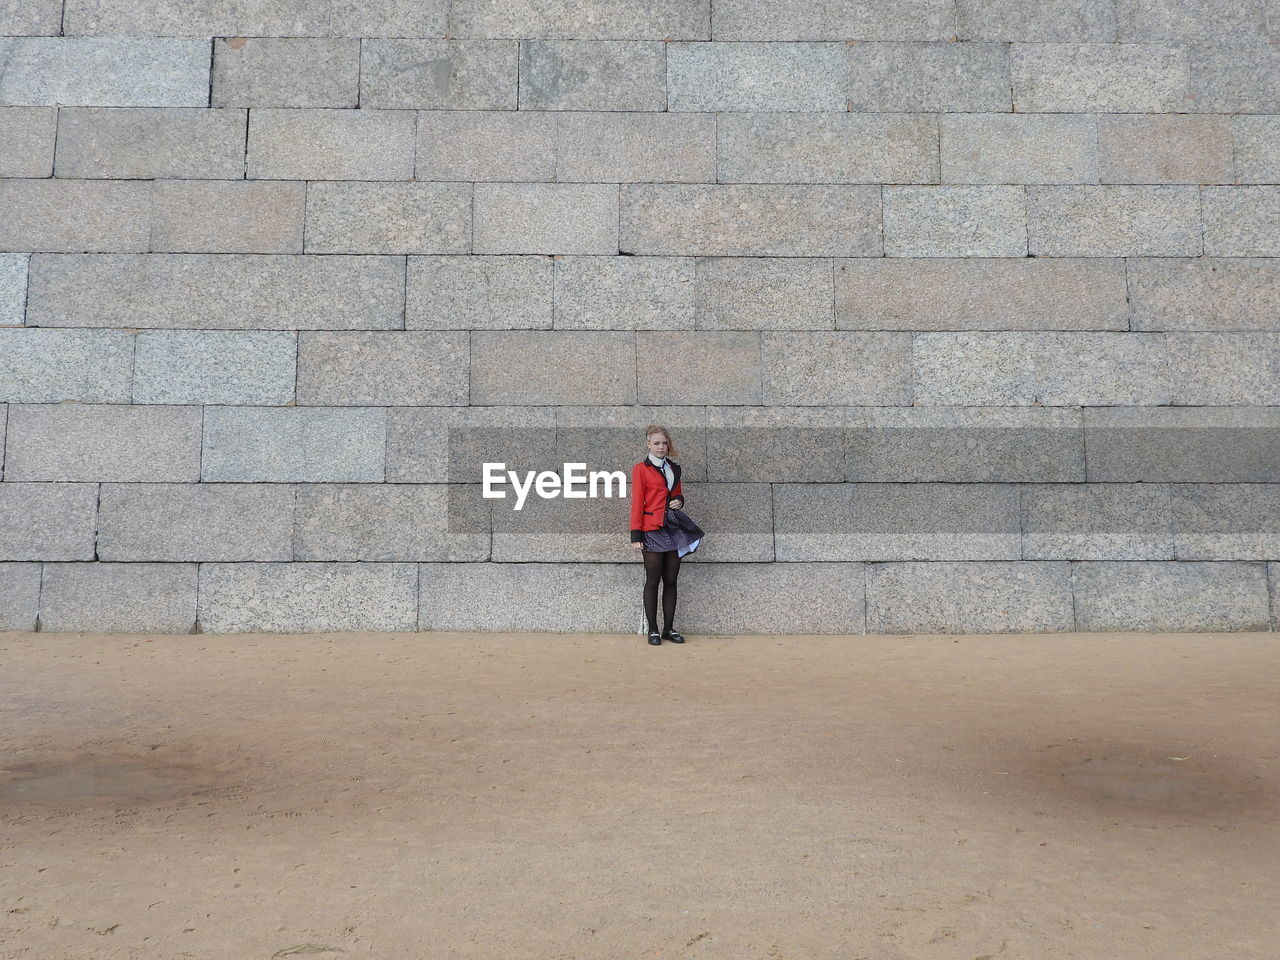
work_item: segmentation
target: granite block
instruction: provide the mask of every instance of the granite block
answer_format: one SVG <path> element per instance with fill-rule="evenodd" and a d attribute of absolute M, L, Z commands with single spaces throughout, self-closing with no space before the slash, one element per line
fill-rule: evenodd
<path fill-rule="evenodd" d="M 160 179 L 241 179 L 244 175 L 247 111 L 240 109 L 126 108 L 67 107 L 59 110 L 55 175 L 65 178 Z"/>
<path fill-rule="evenodd" d="M 1264 563 L 1230 562 L 1084 561 L 1073 564 L 1072 581 L 1076 604 L 1076 630 L 1147 632 L 1167 631 L 1190 632 L 1255 631 L 1269 629 L 1267 574 Z"/>
<path fill-rule="evenodd" d="M 199 631 L 207 634 L 408 631 L 417 630 L 417 567 L 411 563 L 204 563 L 199 570 Z"/>
<path fill-rule="evenodd" d="M 10 478 L 0 485 L 0 561 L 63 561 L 95 559 L 95 538 L 97 515 L 98 485 L 90 483 L 9 482 Z"/>
<path fill-rule="evenodd" d="M 86 632 L 96 634 L 189 634 L 195 632 L 197 597 L 197 565 L 193 563 L 48 563 L 44 565 L 40 597 L 40 631 L 45 632 Z"/>
<path fill-rule="evenodd" d="M 761 345 L 764 404 L 784 406 L 879 406 L 910 405 L 912 401 L 912 340 L 910 334 L 893 332 L 788 332 L 763 333 Z"/>
<path fill-rule="evenodd" d="M 928 115 L 894 114 L 757 112 L 720 114 L 717 120 L 718 176 L 714 179 L 728 183 L 938 183 L 938 118 Z"/>
<path fill-rule="evenodd" d="M 359 86 L 361 78 L 361 40 L 308 37 L 220 37 L 213 40 L 212 92 L 211 105 L 215 107 L 294 108 L 356 108 L 359 104 Z"/>
<path fill-rule="evenodd" d="M 285 561 L 293 559 L 294 488 L 284 484 L 193 483 L 103 483 L 99 500 L 98 558 L 109 561 Z"/>
<path fill-rule="evenodd" d="M 247 175 L 249 179 L 403 181 L 414 176 L 415 118 L 414 111 L 361 109 L 281 109 L 264 108 L 251 110 L 248 133 Z"/>
<path fill-rule="evenodd" d="M 5 480 L 171 482 L 195 482 L 200 477 L 201 410 L 195 407 L 60 404 L 34 405 L 13 404 L 9 410 Z"/>
<path fill-rule="evenodd" d="M 477 331 L 471 334 L 471 375 L 470 404 L 479 405 L 627 404 L 636 402 L 636 335 L 628 332 L 572 331 Z"/>
<path fill-rule="evenodd" d="M 401 257 L 184 254 L 122 254 L 118 255 L 38 254 L 32 257 L 29 312 L 31 323 L 43 326 L 226 329 L 318 329 L 394 328 L 403 326 L 405 260 Z"/>
<path fill-rule="evenodd" d="M 555 258 L 554 324 L 557 329 L 692 329 L 695 322 L 696 261 L 692 257 L 569 256 Z"/>
<path fill-rule="evenodd" d="M 761 330 L 831 330 L 834 326 L 832 261 L 825 258 L 755 258 L 701 257 L 696 260 L 696 329 Z"/>
<path fill-rule="evenodd" d="M 134 334 L 124 330 L 59 330 L 26 327 L 22 328 L 0 328 L 0 401 L 31 404 L 73 401 L 84 403 L 127 403 L 130 398 L 134 344 Z"/>
<path fill-rule="evenodd" d="M 633 184 L 620 187 L 620 251 L 636 255 L 741 256 L 882 256 L 880 187 L 871 185 L 675 185 Z"/>
<path fill-rule="evenodd" d="M 204 445 L 200 479 L 207 482 L 283 483 L 296 482 L 383 482 L 385 478 L 386 410 L 375 408 L 314 407 L 285 407 L 269 408 L 212 406 L 205 409 Z"/>
<path fill-rule="evenodd" d="M 148 330 L 137 333 L 132 398 L 133 403 L 283 405 L 294 402 L 298 335 L 291 331 L 262 331 Z"/>
<path fill-rule="evenodd" d="M 416 256 L 409 258 L 405 326 L 411 330 L 508 329 L 549 329 L 552 325 L 553 260 L 547 256 Z"/>
<path fill-rule="evenodd" d="M 299 334 L 297 380 L 298 405 L 363 406 L 434 405 L 465 404 L 468 400 L 469 335 L 464 331 L 435 332 L 404 331 L 307 331 Z"/>
<path fill-rule="evenodd" d="M 955 562 L 934 561 L 866 564 L 866 632 L 880 634 L 935 634 L 1068 632 L 1074 628 L 1070 563 L 1062 561 L 1001 561 Z"/>

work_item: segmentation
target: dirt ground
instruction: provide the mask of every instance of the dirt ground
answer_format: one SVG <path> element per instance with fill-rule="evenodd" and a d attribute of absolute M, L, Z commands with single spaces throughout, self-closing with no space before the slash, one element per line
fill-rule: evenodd
<path fill-rule="evenodd" d="M 1280 679 L 1280 634 L 704 637 L 650 648 L 640 636 L 421 634 L 112 636 L 4 633 L 0 635 L 0 956 L 3 960 L 359 958 L 398 960 L 627 958 L 1033 960 L 1243 960 L 1280 957 Z"/>

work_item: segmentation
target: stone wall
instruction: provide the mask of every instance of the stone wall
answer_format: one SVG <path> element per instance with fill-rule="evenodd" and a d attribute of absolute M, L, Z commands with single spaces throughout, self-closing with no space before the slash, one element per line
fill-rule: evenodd
<path fill-rule="evenodd" d="M 709 536 L 682 572 L 679 624 L 685 632 L 895 632 L 1276 629 L 1280 594 L 1280 5 L 1276 0 L 844 0 L 342 0 L 0 0 L 0 630 L 171 632 L 457 630 L 635 631 L 642 575 L 620 500 L 535 501 L 524 511 L 478 496 L 481 461 L 552 470 L 569 461 L 624 471 L 643 455 L 646 423 L 671 426 L 692 514 Z"/>

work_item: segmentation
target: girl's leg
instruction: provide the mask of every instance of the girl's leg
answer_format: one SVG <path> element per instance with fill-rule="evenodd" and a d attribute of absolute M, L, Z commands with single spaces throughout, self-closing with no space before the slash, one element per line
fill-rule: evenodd
<path fill-rule="evenodd" d="M 657 612 L 658 590 L 659 583 L 662 577 L 664 554 L 646 550 L 641 550 L 643 557 L 646 573 L 643 596 L 645 613 L 648 621 L 649 630 L 650 634 L 659 632 L 657 626 Z"/>
<path fill-rule="evenodd" d="M 677 580 L 681 559 L 677 550 L 670 550 L 660 555 L 663 559 L 662 573 L 663 593 L 664 634 L 672 631 L 677 599 Z"/>

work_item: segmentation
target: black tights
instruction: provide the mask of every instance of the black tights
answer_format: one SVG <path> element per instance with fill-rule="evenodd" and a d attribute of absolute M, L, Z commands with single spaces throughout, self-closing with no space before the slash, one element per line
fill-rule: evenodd
<path fill-rule="evenodd" d="M 644 605 L 650 633 L 657 633 L 657 602 L 659 580 L 663 585 L 663 594 L 664 634 L 672 630 L 677 597 L 677 580 L 681 559 L 679 553 L 675 550 L 660 552 L 642 550 L 647 577 L 644 588 Z"/>

